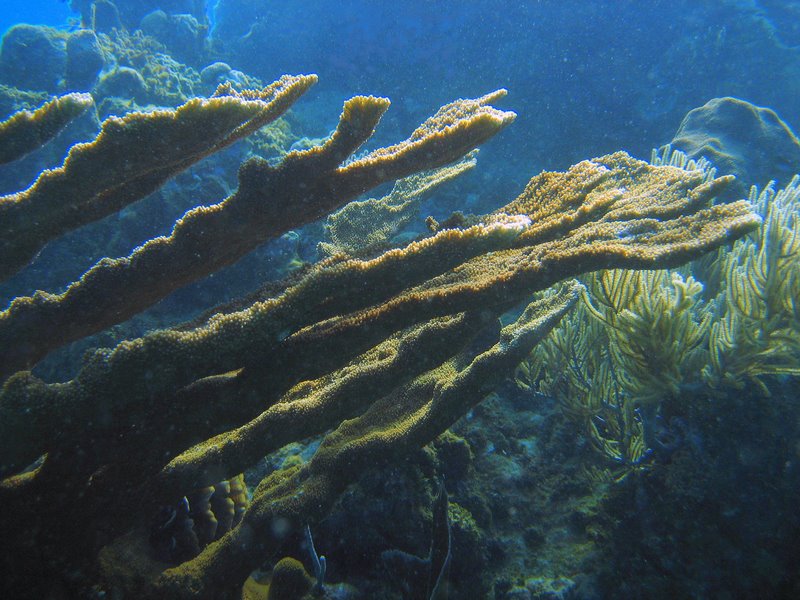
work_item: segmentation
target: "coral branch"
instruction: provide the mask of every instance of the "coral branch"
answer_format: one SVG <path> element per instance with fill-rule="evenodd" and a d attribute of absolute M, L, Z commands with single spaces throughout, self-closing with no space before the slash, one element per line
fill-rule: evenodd
<path fill-rule="evenodd" d="M 260 557 L 277 550 L 283 540 L 273 526 L 277 518 L 299 527 L 302 523 L 314 522 L 325 516 L 346 486 L 356 481 L 366 468 L 387 464 L 428 443 L 476 404 L 508 374 L 552 328 L 579 297 L 580 285 L 568 284 L 559 292 L 528 306 L 517 321 L 496 333 L 494 344 L 476 354 L 467 350 L 377 401 L 358 418 L 344 422 L 325 439 L 309 463 L 289 473 L 279 472 L 263 481 L 255 491 L 251 505 L 240 527 L 193 559 L 176 568 L 166 570 L 154 581 L 127 581 L 129 586 L 144 585 L 151 595 L 177 598 L 204 597 L 214 590 L 235 588 L 260 561 Z M 119 544 L 106 549 L 102 560 L 111 570 L 122 564 L 118 559 L 130 560 L 126 546 L 133 541 L 124 537 Z M 135 566 L 145 574 L 150 568 L 144 560 Z M 111 572 L 111 578 L 120 576 L 120 572 Z M 124 575 L 130 576 L 129 562 Z"/>
<path fill-rule="evenodd" d="M 298 380 L 316 377 L 364 351 L 399 330 L 439 316 L 517 301 L 562 279 L 611 266 L 638 268 L 665 267 L 689 260 L 751 230 L 760 222 L 744 201 L 696 211 L 700 198 L 707 197 L 720 187 L 699 182 L 693 173 L 670 167 L 652 167 L 621 153 L 576 167 L 562 176 L 566 188 L 548 212 L 533 213 L 540 219 L 534 224 L 521 211 L 532 202 L 530 192 L 545 182 L 553 191 L 561 184 L 555 174 L 543 173 L 508 208 L 511 215 L 495 212 L 486 221 L 463 230 L 445 230 L 428 239 L 368 261 L 353 259 L 320 267 L 276 299 L 257 303 L 247 310 L 214 318 L 207 325 L 191 331 L 162 331 L 119 346 L 112 352 L 98 353 L 75 380 L 67 384 L 47 386 L 24 374 L 11 379 L 0 396 L 0 456 L 6 468 L 35 459 L 53 444 L 67 443 L 85 436 L 85 423 L 98 423 L 94 415 L 103 412 L 116 423 L 134 420 L 158 398 L 170 396 L 194 380 L 253 364 L 252 372 L 270 378 L 270 390 L 286 390 Z M 575 171 L 592 174 L 575 192 Z M 280 360 L 285 366 L 277 372 L 262 368 L 271 360 Z M 64 425 L 73 420 L 83 425 L 75 431 Z M 562 237 L 551 240 L 554 222 Z M 663 221 L 682 210 L 689 214 Z M 631 203 L 638 202 L 640 210 L 636 212 Z"/>
<path fill-rule="evenodd" d="M 52 349 L 96 332 L 131 317 L 178 288 L 229 265 L 266 240 L 318 218 L 378 184 L 422 170 L 436 168 L 460 156 L 510 123 L 515 115 L 483 105 L 484 99 L 459 101 L 442 109 L 402 143 L 373 153 L 370 157 L 339 168 L 339 164 L 369 138 L 388 105 L 388 100 L 371 97 L 355 97 L 346 103 L 336 131 L 324 145 L 288 155 L 279 167 L 272 167 L 262 160 L 251 160 L 241 168 L 239 191 L 215 206 L 194 208 L 180 219 L 169 237 L 156 238 L 139 247 L 127 258 L 101 261 L 61 295 L 39 293 L 29 298 L 17 298 L 0 317 L 0 349 L 0 377 L 34 364 Z M 26 345 L 10 347 L 8 341 L 24 339 Z"/>
<path fill-rule="evenodd" d="M 393 235 L 399 232 L 415 215 L 421 202 L 441 185 L 475 167 L 478 150 L 474 150 L 455 163 L 434 170 L 422 172 L 397 181 L 390 193 L 380 199 L 355 200 L 329 216 L 326 222 L 326 232 L 332 241 L 319 243 L 318 249 L 324 256 L 331 256 L 339 253 L 350 255 L 364 256 L 380 249 L 386 249 Z"/>
<path fill-rule="evenodd" d="M 237 92 L 222 85 L 211 99 L 193 99 L 175 110 L 161 110 L 148 113 L 132 113 L 122 118 L 108 118 L 94 142 L 74 145 L 62 167 L 44 171 L 29 189 L 0 199 L 0 281 L 27 264 L 46 243 L 66 232 L 114 213 L 154 191 L 170 178 L 205 157 L 252 133 L 280 116 L 318 79 L 312 76 L 285 76 L 260 91 Z"/>
<path fill-rule="evenodd" d="M 460 315 L 433 320 L 393 336 L 358 357 L 342 368 L 313 381 L 304 381 L 294 386 L 269 408 L 242 426 L 220 434 L 177 456 L 159 474 L 157 487 L 169 497 L 184 489 L 195 489 L 218 480 L 213 474 L 227 472 L 235 465 L 242 465 L 242 470 L 292 441 L 323 433 L 344 420 L 362 412 L 385 390 L 394 388 L 417 375 L 435 367 L 448 358 L 463 339 L 467 339 L 481 327 L 489 324 L 489 315 Z M 210 408 L 230 405 L 224 399 L 243 398 L 255 393 L 263 399 L 264 394 L 252 379 L 238 373 L 234 379 L 198 382 L 198 386 L 207 388 L 187 390 L 191 405 L 206 406 Z M 231 416 L 220 411 L 215 422 L 223 422 Z"/>
<path fill-rule="evenodd" d="M 73 93 L 62 96 L 48 102 L 33 112 L 27 111 L 19 112 L 0 124 L 0 164 L 12 162 L 44 145 L 55 136 L 68 124 L 87 110 L 93 103 L 92 97 L 88 94 Z"/>
<path fill-rule="evenodd" d="M 16 519 L 0 521 L 0 536 L 20 553 L 4 557 L 5 587 L 21 591 L 30 583 L 18 565 L 34 561 L 42 570 L 102 570 L 107 583 L 128 597 L 220 597 L 242 582 L 251 568 L 284 540 L 272 526 L 278 520 L 294 527 L 321 519 L 339 496 L 369 465 L 386 465 L 440 435 L 513 369 L 574 303 L 581 288 L 570 283 L 529 306 L 516 323 L 499 331 L 496 318 L 534 293 L 578 274 L 611 267 L 654 268 L 680 264 L 747 233 L 760 223 L 746 201 L 703 208 L 729 181 L 668 166 L 655 167 L 618 153 L 576 165 L 565 173 L 545 173 L 533 178 L 521 195 L 502 209 L 369 259 L 335 256 L 314 266 L 278 292 L 234 309 L 221 308 L 200 323 L 152 333 L 93 353 L 73 381 L 48 385 L 25 371 L 11 375 L 0 392 L 0 502 Z M 178 286 L 231 263 L 261 241 L 318 218 L 378 184 L 452 162 L 511 122 L 515 115 L 486 105 L 504 94 L 502 90 L 476 100 L 460 100 L 441 109 L 403 142 L 347 164 L 347 158 L 370 137 L 389 101 L 369 96 L 348 100 L 335 133 L 321 146 L 289 154 L 276 168 L 256 159 L 242 166 L 238 192 L 217 205 L 193 209 L 177 223 L 171 236 L 149 241 L 127 258 L 102 261 L 62 295 L 18 299 L 0 319 L 0 347 L 7 375 L 54 347 L 130 316 Z M 259 455 L 332 428 L 310 463 L 274 473 L 260 484 L 242 522 L 209 544 L 197 557 L 175 567 L 157 561 L 148 549 L 147 520 L 160 504 L 172 504 L 185 495 L 207 498 L 209 486 L 235 477 Z M 156 170 L 119 184 L 118 191 L 152 185 L 167 172 Z M 283 80 L 289 88 L 311 84 L 307 80 Z M 69 567 L 50 564 L 53 557 L 68 557 Z M 121 124 L 112 120 L 101 137 Z"/>

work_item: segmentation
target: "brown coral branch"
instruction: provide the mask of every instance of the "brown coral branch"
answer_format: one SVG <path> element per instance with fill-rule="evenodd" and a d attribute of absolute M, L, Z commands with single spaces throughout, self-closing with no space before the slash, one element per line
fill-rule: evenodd
<path fill-rule="evenodd" d="M 559 218 L 562 238 L 552 239 L 520 212 L 532 186 L 509 206 L 510 217 L 497 212 L 481 223 L 464 230 L 445 230 L 428 239 L 368 261 L 354 259 L 320 267 L 276 299 L 260 302 L 241 312 L 215 317 L 207 325 L 191 331 L 163 331 L 119 346 L 114 352 L 97 354 L 72 383 L 47 386 L 25 375 L 11 379 L 0 397 L 0 453 L 6 465 L 32 460 L 53 445 L 81 439 L 87 423 L 98 423 L 94 415 L 104 413 L 115 422 L 135 421 L 158 398 L 169 397 L 196 379 L 252 365 L 247 377 L 257 377 L 278 395 L 302 379 L 314 378 L 337 367 L 399 330 L 438 316 L 519 300 L 566 277 L 611 266 L 654 268 L 689 260 L 754 228 L 758 222 L 746 203 L 733 203 L 697 211 L 698 198 L 707 198 L 720 188 L 695 181 L 693 174 L 668 167 L 650 167 L 621 153 L 598 160 L 605 177 L 591 176 L 576 196 L 571 185 L 547 215 L 539 214 L 544 229 Z M 651 219 L 651 212 L 666 218 L 665 205 L 689 214 L 669 220 Z M 65 413 L 83 425 L 74 431 L 64 425 Z M 252 395 L 251 419 L 265 398 Z M 559 181 L 550 173 L 533 179 L 546 180 L 555 190 Z M 276 359 L 284 366 L 274 371 L 263 367 Z M 588 211 L 594 220 L 570 218 Z M 674 200 L 662 205 L 658 197 L 670 198 L 674 187 Z M 641 205 L 638 215 L 629 205 L 633 200 Z M 572 170 L 563 176 L 568 182 L 576 175 Z M 618 214 L 637 218 L 612 220 Z"/>
<path fill-rule="evenodd" d="M 85 112 L 94 103 L 90 94 L 72 93 L 53 99 L 34 111 L 19 111 L 0 124 L 0 164 L 5 164 L 14 161 L 44 145 L 58 134 L 66 125 Z"/>
<path fill-rule="evenodd" d="M 418 377 L 377 401 L 361 416 L 343 423 L 323 441 L 315 455 L 307 464 L 292 472 L 279 472 L 263 481 L 255 491 L 251 505 L 240 527 L 192 560 L 178 567 L 165 570 L 154 583 L 149 593 L 179 598 L 206 597 L 213 591 L 235 588 L 260 562 L 262 557 L 278 549 L 283 540 L 276 532 L 274 524 L 277 518 L 297 527 L 324 517 L 347 486 L 356 481 L 365 470 L 387 464 L 430 442 L 477 403 L 503 379 L 558 322 L 579 297 L 579 284 L 568 284 L 558 292 L 528 306 L 518 320 L 497 333 L 495 343 L 478 354 L 465 350 L 435 369 Z M 104 561 L 110 567 L 115 564 L 113 546 L 105 552 Z"/>
<path fill-rule="evenodd" d="M 252 133 L 280 116 L 317 80 L 315 76 L 285 76 L 262 90 L 239 93 L 222 85 L 211 99 L 192 99 L 177 109 L 129 114 L 122 118 L 112 117 L 105 121 L 97 138 L 91 142 L 74 145 L 61 168 L 44 171 L 33 185 L 25 191 L 0 198 L 0 280 L 5 279 L 27 264 L 46 243 L 66 232 L 114 213 L 154 191 L 170 178 L 205 157 Z"/>
<path fill-rule="evenodd" d="M 708 244 L 720 244 L 752 227 L 756 222 L 746 205 L 716 207 L 670 221 L 644 219 L 644 207 L 637 220 L 625 221 L 625 233 L 621 236 L 619 223 L 614 227 L 600 224 L 622 213 L 629 198 L 637 198 L 642 208 L 658 196 L 670 199 L 670 189 L 659 188 L 658 194 L 642 194 L 649 186 L 648 179 L 659 173 L 650 168 L 637 173 L 642 185 L 630 185 L 630 196 L 616 196 L 617 203 L 606 204 L 607 212 L 592 226 L 582 225 L 566 239 L 502 252 L 492 268 L 487 268 L 487 256 L 476 257 L 473 269 L 468 262 L 450 272 L 448 277 L 433 278 L 437 271 L 414 258 L 419 246 L 439 243 L 453 251 L 453 236 L 444 234 L 400 252 L 404 260 L 433 279 L 394 297 L 384 296 L 371 308 L 346 316 L 337 316 L 313 327 L 300 330 L 282 343 L 281 356 L 294 355 L 293 363 L 302 364 L 315 358 L 310 355 L 302 359 L 302 347 L 313 347 L 316 357 L 341 356 L 343 347 L 350 351 L 374 343 L 397 328 L 456 310 L 479 308 L 517 300 L 521 296 L 550 285 L 555 280 L 613 261 L 636 266 L 682 260 L 699 252 Z M 238 445 L 255 428 L 291 407 L 284 399 L 243 428 L 222 435 L 178 458 L 162 474 L 169 479 L 182 469 L 202 473 L 205 469 L 212 473 L 228 461 L 239 464 L 232 456 L 242 456 L 229 443 L 233 438 Z M 388 254 L 374 261 L 355 261 L 339 267 L 339 283 L 326 285 L 313 275 L 299 288 L 327 294 L 352 286 L 344 281 L 347 272 L 378 289 L 385 289 L 387 271 L 380 270 L 380 262 L 393 256 Z M 605 158 L 607 165 L 615 164 L 614 180 L 623 183 L 626 169 L 637 171 L 641 165 L 619 154 L 613 160 Z M 248 378 L 246 369 L 227 383 L 229 397 L 252 397 L 241 387 Z M 691 211 L 700 196 L 683 187 L 693 177 L 687 174 L 675 185 L 685 196 L 681 208 Z M 204 477 L 194 479 L 183 477 L 183 484 L 205 485 Z M 306 400 L 311 401 L 324 386 L 315 383 Z M 653 212 L 665 214 L 665 203 L 652 203 Z M 262 453 L 272 449 L 263 430 Z M 218 399 L 199 404 L 228 405 Z M 608 191 L 597 187 L 592 194 L 606 195 Z M 700 188 L 707 195 L 718 188 Z M 593 205 L 592 199 L 584 196 L 585 205 Z M 323 358 L 320 369 L 331 367 Z M 293 297 L 292 302 L 308 302 Z M 275 431 L 286 429 L 287 423 Z M 510 206 L 519 206 L 520 199 Z"/>
<path fill-rule="evenodd" d="M 265 240 L 319 218 L 375 185 L 418 171 L 438 167 L 459 157 L 509 124 L 516 115 L 484 105 L 489 96 L 476 100 L 461 100 L 445 107 L 415 131 L 407 141 L 373 153 L 366 158 L 341 167 L 340 163 L 372 135 L 375 126 L 388 106 L 388 100 L 371 97 L 356 97 L 347 102 L 334 135 L 323 146 L 289 154 L 278 167 L 272 167 L 262 160 L 251 160 L 242 167 L 238 192 L 217 205 L 193 209 L 177 222 L 171 235 L 149 241 L 124 259 L 103 259 L 61 295 L 38 293 L 32 297 L 15 299 L 0 319 L 0 376 L 34 364 L 52 349 L 127 319 L 182 286 L 235 262 Z M 26 341 L 5 352 L 11 339 Z"/>
<path fill-rule="evenodd" d="M 494 316 L 486 312 L 481 314 L 464 314 L 432 320 L 395 335 L 355 358 L 350 363 L 315 380 L 304 380 L 294 386 L 254 419 L 248 412 L 238 415 L 245 424 L 210 438 L 182 453 L 165 466 L 155 480 L 154 486 L 163 498 L 175 497 L 182 490 L 199 488 L 219 480 L 215 473 L 229 472 L 237 464 L 244 470 L 261 458 L 293 441 L 321 434 L 363 411 L 387 389 L 392 389 L 445 361 L 464 340 L 470 338 L 480 327 L 488 325 Z M 185 391 L 189 398 L 181 399 L 188 406 L 205 406 L 204 417 L 215 424 L 232 420 L 229 408 L 210 414 L 215 408 L 231 407 L 235 400 L 255 396 L 264 399 L 264 404 L 271 404 L 261 382 L 239 371 L 234 378 L 199 381 L 196 386 Z"/>

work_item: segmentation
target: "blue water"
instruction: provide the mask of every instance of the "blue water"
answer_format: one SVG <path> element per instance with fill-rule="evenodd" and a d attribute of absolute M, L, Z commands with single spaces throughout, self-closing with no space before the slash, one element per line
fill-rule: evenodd
<path fill-rule="evenodd" d="M 4 30 L 17 23 L 25 23 L 55 26 L 65 26 L 68 19 L 74 16 L 66 1 L 58 0 L 5 0 L 0 15 L 0 30 Z"/>

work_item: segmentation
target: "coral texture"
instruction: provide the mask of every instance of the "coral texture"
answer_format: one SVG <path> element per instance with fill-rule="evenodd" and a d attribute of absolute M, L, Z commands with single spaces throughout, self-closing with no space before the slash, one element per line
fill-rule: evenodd
<path fill-rule="evenodd" d="M 87 94 L 79 94 L 75 93 L 59 97 L 45 104 L 35 111 L 21 111 L 16 113 L 10 118 L 0 123 L 0 164 L 11 162 L 40 147 L 54 137 L 70 122 L 89 108 L 93 102 L 91 97 Z"/>
<path fill-rule="evenodd" d="M 700 396 L 725 397 L 747 387 L 769 397 L 768 377 L 799 375 L 800 321 L 796 304 L 800 288 L 800 176 L 795 176 L 786 187 L 776 191 L 773 183 L 761 190 L 753 186 L 748 200 L 762 219 L 761 227 L 728 247 L 679 269 L 652 271 L 607 270 L 582 278 L 587 288 L 582 305 L 570 314 L 518 368 L 516 377 L 519 387 L 543 392 L 557 398 L 568 416 L 577 422 L 591 444 L 617 468 L 617 478 L 645 466 L 659 451 L 674 451 L 658 435 L 672 434 L 665 425 L 669 418 L 687 413 L 690 400 Z M 667 152 L 655 162 L 681 164 L 711 180 L 714 174 L 708 163 L 696 163 L 678 150 L 666 161 Z"/>
<path fill-rule="evenodd" d="M 388 246 L 393 236 L 397 233 L 414 218 L 422 201 L 441 185 L 475 167 L 477 158 L 477 149 L 453 164 L 431 171 L 419 173 L 398 181 L 387 195 L 378 199 L 373 198 L 353 201 L 328 217 L 326 221 L 326 232 L 331 242 L 321 242 L 318 247 L 322 255 L 329 256 L 339 253 L 350 255 L 363 255 Z"/>
<path fill-rule="evenodd" d="M 3 554 L 4 586 L 12 591 L 30 588 L 32 569 L 44 574 L 38 585 L 75 568 L 93 573 L 116 593 L 146 597 L 225 597 L 237 594 L 250 572 L 284 543 L 288 534 L 323 518 L 349 484 L 370 467 L 386 466 L 433 440 L 485 397 L 575 305 L 583 287 L 569 281 L 529 304 L 516 321 L 501 328 L 497 317 L 536 293 L 578 274 L 611 267 L 667 268 L 697 257 L 753 230 L 760 223 L 747 202 L 708 206 L 730 180 L 670 166 L 653 166 L 619 153 L 579 163 L 566 172 L 536 175 L 518 198 L 499 210 L 370 259 L 335 256 L 316 265 L 276 293 L 242 308 L 219 308 L 201 322 L 152 333 L 91 354 L 74 380 L 48 385 L 22 369 L 68 338 L 46 341 L 69 324 L 72 340 L 133 315 L 183 284 L 228 265 L 262 241 L 319 218 L 379 184 L 452 163 L 511 123 L 515 115 L 489 106 L 505 94 L 504 89 L 475 100 L 459 100 L 443 107 L 402 142 L 348 162 L 349 157 L 367 140 L 390 103 L 385 99 L 359 96 L 347 101 L 335 132 L 318 147 L 289 153 L 277 167 L 255 158 L 241 166 L 238 191 L 217 205 L 193 209 L 177 222 L 171 236 L 148 241 L 127 258 L 101 261 L 60 296 L 44 294 L 17 300 L 3 316 L 3 340 L 16 342 L 6 361 L 6 381 L 0 397 L 0 502 L 15 521 L 3 520 L 0 533 L 15 555 Z M 157 186 L 173 172 L 278 116 L 314 81 L 314 77 L 283 78 L 262 92 L 233 94 L 228 88 L 209 101 L 196 100 L 176 110 L 109 120 L 95 144 L 118 139 L 117 152 L 93 153 L 91 144 L 74 148 L 61 174 L 78 188 L 63 203 L 89 202 L 88 213 L 119 210 L 118 197 L 131 201 Z M 311 461 L 274 472 L 257 485 L 250 506 L 227 533 L 178 566 L 162 563 L 148 548 L 147 517 L 188 494 L 229 479 L 284 444 L 329 431 Z M 132 177 L 115 158 L 137 148 L 128 128 L 151 132 L 151 154 L 169 153 Z M 215 137 L 198 136 L 198 124 L 184 128 L 180 117 L 227 108 L 236 116 L 217 125 Z M 25 225 L 27 207 L 59 222 L 59 206 L 10 201 Z M 98 187 L 71 169 L 78 156 L 105 176 Z M 25 239 L 24 231 L 11 228 L 9 240 Z M 101 210 L 108 188 L 118 192 Z"/>

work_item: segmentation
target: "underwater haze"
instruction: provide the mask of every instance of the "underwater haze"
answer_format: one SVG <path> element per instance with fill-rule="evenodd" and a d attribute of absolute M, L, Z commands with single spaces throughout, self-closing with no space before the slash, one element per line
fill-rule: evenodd
<path fill-rule="evenodd" d="M 0 598 L 51 598 L 529 600 L 624 598 L 800 598 L 800 192 L 800 2 L 785 0 L 538 0 L 342 0 L 32 0 L 3 2 L 0 23 Z"/>
<path fill-rule="evenodd" d="M 65 24 L 67 20 L 72 14 L 67 3 L 54 1 L 40 0 L 31 1 L 25 0 L 7 0 L 0 16 L 0 27 L 4 31 L 18 23 L 26 23 L 57 26 Z"/>

